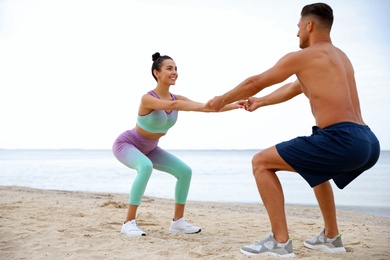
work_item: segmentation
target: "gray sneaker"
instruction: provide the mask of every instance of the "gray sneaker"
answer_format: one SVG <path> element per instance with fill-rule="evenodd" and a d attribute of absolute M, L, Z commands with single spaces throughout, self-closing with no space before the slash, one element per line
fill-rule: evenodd
<path fill-rule="evenodd" d="M 323 230 L 319 235 L 311 239 L 308 239 L 304 241 L 304 246 L 305 246 L 311 249 L 325 252 L 336 253 L 344 253 L 347 251 L 346 250 L 343 245 L 341 238 L 341 234 L 339 234 L 333 238 L 327 238 L 325 234 L 325 230 Z"/>
<path fill-rule="evenodd" d="M 244 254 L 249 256 L 254 255 L 260 255 L 275 256 L 284 258 L 288 258 L 295 257 L 295 255 L 293 252 L 292 239 L 290 239 L 285 243 L 283 244 L 278 242 L 274 239 L 274 235 L 271 231 L 267 236 L 267 237 L 260 241 L 254 244 L 241 247 L 240 251 Z"/>

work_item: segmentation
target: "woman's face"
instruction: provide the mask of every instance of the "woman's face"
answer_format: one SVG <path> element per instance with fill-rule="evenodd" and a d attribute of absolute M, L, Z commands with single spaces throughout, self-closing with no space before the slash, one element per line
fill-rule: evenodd
<path fill-rule="evenodd" d="M 164 83 L 170 85 L 175 85 L 175 83 L 178 77 L 177 67 L 174 61 L 170 59 L 167 59 L 162 62 L 161 70 L 160 71 L 156 71 L 156 76 L 159 83 Z"/>

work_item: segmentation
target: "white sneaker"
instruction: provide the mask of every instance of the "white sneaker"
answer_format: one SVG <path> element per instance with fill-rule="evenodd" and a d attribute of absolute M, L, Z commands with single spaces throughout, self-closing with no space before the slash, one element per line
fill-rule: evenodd
<path fill-rule="evenodd" d="M 123 225 L 121 229 L 121 233 L 126 235 L 127 236 L 146 236 L 146 233 L 140 229 L 136 221 L 137 220 L 132 220 L 123 224 Z"/>
<path fill-rule="evenodd" d="M 180 219 L 175 221 L 172 220 L 169 230 L 171 232 L 181 232 L 185 234 L 192 234 L 201 232 L 201 229 L 198 227 L 190 224 L 183 218 Z"/>

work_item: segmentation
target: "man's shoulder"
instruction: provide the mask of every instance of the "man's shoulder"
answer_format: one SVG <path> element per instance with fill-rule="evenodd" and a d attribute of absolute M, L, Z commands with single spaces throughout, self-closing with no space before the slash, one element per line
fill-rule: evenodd
<path fill-rule="evenodd" d="M 286 54 L 283 58 L 287 59 L 288 60 L 299 62 L 299 63 L 304 62 L 305 58 L 307 58 L 311 59 L 316 52 L 318 52 L 318 50 L 313 49 L 315 48 L 308 47 L 307 48 L 295 51 L 290 52 Z"/>

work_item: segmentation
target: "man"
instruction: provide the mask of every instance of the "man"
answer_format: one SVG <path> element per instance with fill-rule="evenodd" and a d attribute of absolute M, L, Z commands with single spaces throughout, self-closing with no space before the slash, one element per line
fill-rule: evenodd
<path fill-rule="evenodd" d="M 237 100 L 247 99 L 246 110 L 253 111 L 260 107 L 284 102 L 302 93 L 307 95 L 316 124 L 313 128 L 313 135 L 306 137 L 299 137 L 264 150 L 254 156 L 252 162 L 253 172 L 260 195 L 268 214 L 272 230 L 266 238 L 252 245 L 242 247 L 241 252 L 248 255 L 265 254 L 286 257 L 294 257 L 292 243 L 289 237 L 284 207 L 284 195 L 276 171 L 290 171 L 299 173 L 313 188 L 324 219 L 324 230 L 316 237 L 307 240 L 303 243 L 308 248 L 330 252 L 345 252 L 338 229 L 336 218 L 336 212 L 332 188 L 329 180 L 332 179 L 341 190 L 363 172 L 373 166 L 378 159 L 380 150 L 379 141 L 362 119 L 357 89 L 352 65 L 346 54 L 332 44 L 330 34 L 333 18 L 333 10 L 327 4 L 317 3 L 303 7 L 298 25 L 298 36 L 300 40 L 300 51 L 289 53 L 283 57 L 272 67 L 263 73 L 248 78 L 230 91 L 209 101 L 207 105 L 216 110 L 220 110 L 223 106 Z M 251 97 L 267 87 L 282 82 L 295 74 L 298 80 L 281 87 L 269 95 L 259 98 Z"/>

